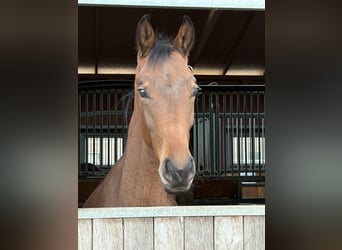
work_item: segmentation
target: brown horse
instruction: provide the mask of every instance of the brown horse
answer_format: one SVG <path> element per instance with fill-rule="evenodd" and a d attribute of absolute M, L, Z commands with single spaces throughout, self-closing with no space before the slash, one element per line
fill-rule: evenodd
<path fill-rule="evenodd" d="M 159 206 L 176 205 L 175 193 L 189 190 L 195 174 L 195 165 L 194 160 L 189 150 L 189 133 L 194 121 L 194 100 L 199 88 L 194 77 L 188 67 L 188 56 L 194 42 L 194 28 L 191 20 L 188 16 L 184 16 L 183 21 L 173 42 L 155 33 L 150 23 L 149 15 L 145 15 L 139 21 L 136 32 L 136 39 L 138 52 L 134 94 L 134 111 L 129 125 L 128 138 L 124 154 L 90 196 L 83 207 L 134 206 Z"/>

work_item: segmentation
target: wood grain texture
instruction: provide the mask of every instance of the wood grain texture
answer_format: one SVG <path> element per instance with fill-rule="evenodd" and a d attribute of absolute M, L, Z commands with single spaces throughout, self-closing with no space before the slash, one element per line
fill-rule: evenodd
<path fill-rule="evenodd" d="M 124 218 L 124 249 L 127 250 L 131 250 L 142 249 L 146 250 L 153 249 L 153 218 Z"/>
<path fill-rule="evenodd" d="M 184 217 L 185 231 L 185 250 L 208 250 L 213 249 L 213 243 L 214 237 L 213 224 L 214 222 L 213 217 Z"/>
<path fill-rule="evenodd" d="M 174 250 L 183 249 L 184 243 L 184 217 L 172 217 L 168 218 L 154 218 L 154 249 L 159 250 Z"/>
<path fill-rule="evenodd" d="M 90 219 L 86 219 L 82 220 L 78 220 L 78 249 L 81 250 L 91 250 L 92 248 L 92 220 Z"/>
<path fill-rule="evenodd" d="M 122 250 L 123 248 L 123 224 L 122 219 L 94 219 L 93 222 L 93 250 L 104 250 L 108 249 L 115 250 Z"/>
<path fill-rule="evenodd" d="M 239 250 L 243 250 L 243 242 L 244 244 L 243 237 L 243 216 L 225 216 L 223 217 L 215 217 L 214 222 L 214 246 L 216 250 L 226 249 Z"/>
<path fill-rule="evenodd" d="M 260 250 L 265 249 L 265 216 L 247 216 L 245 217 L 244 218 L 244 249 L 247 250 Z"/>
<path fill-rule="evenodd" d="M 83 209 L 79 210 L 78 229 L 78 250 L 99 249 L 160 249 L 164 250 L 171 249 L 206 249 L 234 249 L 254 250 L 265 249 L 265 223 L 264 206 L 257 206 L 249 205 L 247 206 L 232 206 L 178 207 L 170 209 L 169 207 L 133 208 L 125 208 Z"/>

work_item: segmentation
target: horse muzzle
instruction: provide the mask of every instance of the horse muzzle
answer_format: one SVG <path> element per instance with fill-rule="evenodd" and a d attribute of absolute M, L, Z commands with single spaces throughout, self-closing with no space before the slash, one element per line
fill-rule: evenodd
<path fill-rule="evenodd" d="M 163 162 L 161 168 L 161 175 L 164 185 L 164 189 L 169 193 L 176 193 L 188 191 L 192 183 L 193 179 L 195 175 L 195 165 L 193 157 L 189 157 L 184 166 L 178 167 L 171 158 L 166 158 Z"/>

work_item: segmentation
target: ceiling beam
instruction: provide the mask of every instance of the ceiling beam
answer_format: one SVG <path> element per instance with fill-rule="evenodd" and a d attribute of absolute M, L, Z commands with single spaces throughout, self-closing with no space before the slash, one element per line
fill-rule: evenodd
<path fill-rule="evenodd" d="M 189 59 L 191 59 L 191 63 L 193 67 L 195 66 L 199 59 L 204 47 L 207 42 L 210 35 L 221 13 L 221 10 L 210 10 L 205 25 L 203 29 L 202 35 L 199 40 L 199 44 L 197 46 L 196 44 L 195 54 Z"/>
<path fill-rule="evenodd" d="M 155 1 L 147 0 L 78 0 L 78 5 L 105 6 L 128 7 L 152 7 L 159 8 L 157 7 L 184 8 L 192 8 L 221 9 L 246 10 L 265 10 L 265 0 L 228 0 L 224 1 L 210 0 L 153 0 Z"/>
<path fill-rule="evenodd" d="M 226 74 L 234 60 L 235 57 L 239 49 L 241 42 L 243 41 L 251 26 L 251 23 L 254 21 L 256 14 L 255 12 L 252 12 L 245 23 L 237 37 L 237 38 L 232 48 L 232 49 L 228 55 L 229 55 L 227 60 L 223 69 L 223 75 L 227 75 Z"/>

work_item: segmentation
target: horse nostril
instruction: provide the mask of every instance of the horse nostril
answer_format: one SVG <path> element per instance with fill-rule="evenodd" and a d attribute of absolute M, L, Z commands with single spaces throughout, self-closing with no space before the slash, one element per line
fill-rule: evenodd
<path fill-rule="evenodd" d="M 183 169 L 179 169 L 170 158 L 165 159 L 163 163 L 162 175 L 165 181 L 166 181 L 172 186 L 183 186 L 181 185 L 187 186 L 193 179 L 195 175 L 196 170 L 195 169 L 194 159 L 191 157 L 187 162 L 184 167 Z"/>
<path fill-rule="evenodd" d="M 171 167 L 172 162 L 171 164 L 170 160 L 165 160 L 165 170 L 163 174 L 164 178 L 168 181 L 171 182 L 172 178 L 172 171 L 171 169 L 172 165 Z"/>
<path fill-rule="evenodd" d="M 193 158 L 192 157 L 189 161 L 189 162 L 186 169 L 189 173 L 191 173 L 195 171 L 195 166 Z"/>

